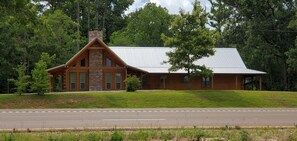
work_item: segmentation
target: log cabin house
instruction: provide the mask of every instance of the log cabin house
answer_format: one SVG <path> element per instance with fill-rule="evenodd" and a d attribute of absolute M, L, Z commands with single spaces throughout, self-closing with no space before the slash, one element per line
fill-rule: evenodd
<path fill-rule="evenodd" d="M 262 76 L 267 73 L 250 69 L 246 67 L 236 48 L 215 48 L 215 55 L 207 58 L 203 58 L 196 62 L 198 64 L 203 64 L 213 70 L 213 77 L 199 77 L 189 80 L 188 81 L 186 71 L 181 70 L 176 72 L 168 72 L 169 64 L 163 64 L 162 62 L 169 59 L 165 54 L 173 48 L 165 47 L 109 47 L 101 40 L 102 34 L 99 30 L 89 31 L 89 43 L 84 47 L 67 62 L 65 64 L 52 68 L 48 69 L 48 71 L 51 75 L 50 82 L 51 80 L 52 91 L 96 91 L 119 90 L 124 90 L 124 80 L 129 75 L 136 75 L 141 79 L 142 83 L 141 89 L 147 90 L 154 89 L 183 90 L 189 89 L 196 90 L 236 90 L 249 89 L 254 87 L 258 89 L 262 89 Z"/>

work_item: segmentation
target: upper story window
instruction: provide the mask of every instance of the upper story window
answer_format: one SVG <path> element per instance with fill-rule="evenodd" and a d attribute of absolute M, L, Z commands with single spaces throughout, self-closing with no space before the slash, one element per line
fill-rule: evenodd
<path fill-rule="evenodd" d="M 202 87 L 205 88 L 209 88 L 210 86 L 210 77 L 202 77 Z"/>
<path fill-rule="evenodd" d="M 107 67 L 111 67 L 112 65 L 112 61 L 108 58 L 106 58 L 105 63 L 106 68 Z"/>
<path fill-rule="evenodd" d="M 80 63 L 81 68 L 82 67 L 85 67 L 86 65 L 86 59 L 82 59 Z"/>

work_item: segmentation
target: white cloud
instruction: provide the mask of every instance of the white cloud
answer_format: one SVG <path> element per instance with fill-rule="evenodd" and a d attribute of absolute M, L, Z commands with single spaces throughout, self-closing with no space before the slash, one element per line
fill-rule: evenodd
<path fill-rule="evenodd" d="M 135 0 L 135 2 L 129 8 L 125 13 L 127 13 L 126 14 L 134 11 L 142 7 L 148 2 L 156 3 L 156 4 L 167 8 L 170 14 L 178 14 L 181 8 L 187 12 L 191 12 L 193 8 L 192 3 L 195 1 L 193 0 Z M 207 9 L 208 12 L 210 5 L 211 4 L 207 1 L 209 0 L 201 0 L 201 6 Z"/>
<path fill-rule="evenodd" d="M 192 4 L 194 0 L 150 0 L 150 2 L 155 3 L 158 5 L 163 6 L 161 7 L 166 7 L 169 11 L 170 14 L 178 14 L 181 8 L 182 9 L 186 11 L 184 12 L 188 12 L 192 11 L 193 7 Z"/>
<path fill-rule="evenodd" d="M 126 14 L 136 11 L 136 9 L 138 9 L 144 7 L 147 2 L 149 2 L 149 0 L 134 0 L 134 3 L 130 6 L 129 6 L 128 10 L 125 11 L 125 15 Z"/>

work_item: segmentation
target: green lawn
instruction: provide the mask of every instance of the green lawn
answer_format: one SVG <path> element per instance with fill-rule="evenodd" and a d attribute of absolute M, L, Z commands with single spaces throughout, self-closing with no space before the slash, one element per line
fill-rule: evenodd
<path fill-rule="evenodd" d="M 297 92 L 284 92 L 262 91 L 149 91 L 145 92 L 137 92 L 133 93 L 121 92 L 101 92 L 97 93 L 91 92 L 87 93 L 59 94 L 47 94 L 43 96 L 33 95 L 25 94 L 27 95 L 0 95 L 0 109 L 29 108 L 202 108 L 233 107 L 260 107 L 258 108 L 271 107 L 279 108 L 286 107 L 297 107 Z"/>

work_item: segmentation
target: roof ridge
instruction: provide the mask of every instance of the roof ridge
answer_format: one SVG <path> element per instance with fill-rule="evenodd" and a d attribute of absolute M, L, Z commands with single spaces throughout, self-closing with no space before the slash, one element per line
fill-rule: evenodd
<path fill-rule="evenodd" d="M 153 47 L 139 46 L 109 46 L 107 47 L 114 48 L 131 48 L 135 49 L 144 48 L 148 49 L 155 48 L 173 48 L 171 47 Z M 216 47 L 213 49 L 236 49 L 238 48 L 226 47 Z"/>

